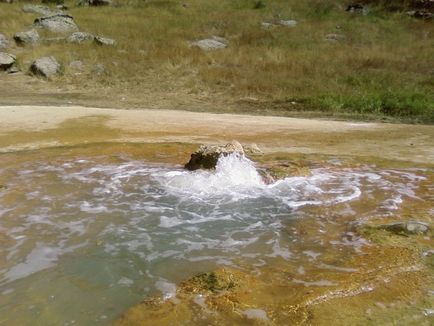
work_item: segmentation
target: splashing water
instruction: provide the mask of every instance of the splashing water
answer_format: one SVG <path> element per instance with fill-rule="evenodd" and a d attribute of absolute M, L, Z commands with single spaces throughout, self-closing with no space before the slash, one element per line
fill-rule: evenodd
<path fill-rule="evenodd" d="M 303 250 L 294 245 L 294 238 L 287 233 L 295 219 L 321 219 L 324 214 L 342 218 L 390 214 L 403 200 L 416 197 L 415 190 L 423 178 L 413 171 L 381 170 L 367 167 L 356 169 L 315 169 L 309 177 L 290 177 L 270 185 L 264 184 L 253 163 L 243 156 L 230 155 L 220 159 L 215 171 L 201 171 L 189 172 L 172 166 L 151 164 L 126 159 L 118 164 L 107 163 L 107 158 L 59 160 L 49 163 L 42 161 L 29 161 L 13 167 L 13 172 L 0 168 L 0 177 L 9 172 L 5 190 L 0 192 L 0 234 L 7 232 L 7 238 L 1 238 L 0 255 L 0 315 L 6 316 L 9 324 L 29 323 L 36 312 L 51 321 L 54 314 L 60 324 L 80 317 L 83 323 L 95 322 L 101 316 L 115 318 L 121 311 L 150 293 L 161 291 L 173 297 L 174 284 L 198 272 L 223 265 L 240 266 L 261 266 L 274 259 L 296 262 L 301 259 L 310 259 L 321 265 L 321 253 L 306 254 L 306 247 L 317 242 L 320 234 L 304 239 Z M 347 250 L 357 250 L 359 239 L 335 241 L 335 247 Z M 39 296 L 56 298 L 48 306 Z M 105 300 L 109 300 L 116 309 L 109 310 Z M 11 301 L 20 303 L 11 310 Z M 363 202 L 364 212 L 359 211 Z M 68 302 L 63 298 L 68 293 Z M 91 311 L 86 315 L 80 311 Z"/>

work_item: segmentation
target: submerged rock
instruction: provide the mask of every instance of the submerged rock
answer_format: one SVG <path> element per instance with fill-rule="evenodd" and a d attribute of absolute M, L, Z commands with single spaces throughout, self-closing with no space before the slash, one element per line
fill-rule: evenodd
<path fill-rule="evenodd" d="M 51 56 L 52 57 L 45 57 L 38 59 L 32 63 L 31 67 L 30 68 L 30 72 L 34 74 L 34 75 L 41 76 L 47 78 L 49 78 L 60 73 L 61 67 L 60 65 L 55 58 Z"/>
<path fill-rule="evenodd" d="M 222 155 L 226 156 L 230 154 L 237 153 L 244 156 L 244 151 L 242 146 L 238 141 L 233 141 L 225 145 L 202 145 L 198 150 L 191 154 L 191 157 L 189 163 L 185 164 L 185 168 L 189 170 L 206 169 L 213 169 L 216 167 L 218 159 Z"/>
<path fill-rule="evenodd" d="M 78 31 L 78 27 L 74 21 L 73 17 L 69 15 L 65 14 L 56 14 L 50 16 L 38 18 L 34 21 L 34 26 L 46 29 L 51 32 L 56 33 L 61 33 L 65 34 L 68 33 L 72 33 Z"/>
<path fill-rule="evenodd" d="M 405 221 L 403 222 L 398 222 L 379 226 L 378 229 L 379 228 L 398 235 L 405 235 L 422 234 L 426 234 L 430 229 L 429 225 L 425 223 L 417 221 Z"/>

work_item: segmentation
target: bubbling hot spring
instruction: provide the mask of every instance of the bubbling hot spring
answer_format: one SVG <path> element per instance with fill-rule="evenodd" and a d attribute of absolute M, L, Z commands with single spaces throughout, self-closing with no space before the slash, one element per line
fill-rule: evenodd
<path fill-rule="evenodd" d="M 179 167 L 155 164 L 124 158 L 115 164 L 103 157 L 91 158 L 56 159 L 49 163 L 42 160 L 30 160 L 13 167 L 0 167 L 0 176 L 8 173 L 6 188 L 0 192 L 0 232 L 8 235 L 2 238 L 0 250 L 0 315 L 6 316 L 6 324 L 29 322 L 36 315 L 45 320 L 63 323 L 111 320 L 121 312 L 147 295 L 160 292 L 169 297 L 177 290 L 174 284 L 199 272 L 223 266 L 259 268 L 273 261 L 280 260 L 290 262 L 301 267 L 304 263 L 321 264 L 321 226 L 325 215 L 336 221 L 386 215 L 396 210 L 405 198 L 414 198 L 418 182 L 424 178 L 415 170 L 379 169 L 369 166 L 352 169 L 338 167 L 313 169 L 310 176 L 289 177 L 270 184 L 264 184 L 252 161 L 241 155 L 220 156 L 215 171 L 186 171 Z M 318 220 L 319 230 L 315 236 L 305 236 L 302 245 L 296 243 L 297 235 L 290 233 L 293 222 Z M 345 243 L 336 242 L 335 246 L 357 253 L 364 240 L 354 236 Z"/>

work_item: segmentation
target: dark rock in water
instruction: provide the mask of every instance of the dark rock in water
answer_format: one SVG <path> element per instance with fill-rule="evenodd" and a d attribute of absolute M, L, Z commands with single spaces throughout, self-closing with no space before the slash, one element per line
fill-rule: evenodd
<path fill-rule="evenodd" d="M 72 33 L 78 31 L 78 27 L 74 21 L 73 17 L 69 15 L 65 14 L 56 14 L 50 16 L 38 18 L 34 21 L 34 26 L 45 29 L 51 32 L 56 33 L 61 33 L 65 34 L 68 33 Z"/>
<path fill-rule="evenodd" d="M 408 221 L 404 222 L 398 222 L 380 226 L 379 229 L 382 229 L 395 234 L 402 235 L 425 234 L 430 230 L 430 227 L 425 223 L 417 221 Z"/>
<path fill-rule="evenodd" d="M 14 65 L 16 61 L 16 57 L 13 55 L 8 53 L 0 52 L 0 70 L 5 71 L 9 69 Z"/>
<path fill-rule="evenodd" d="M 45 78 L 49 78 L 60 73 L 61 69 L 60 65 L 55 58 L 51 56 L 52 57 L 44 57 L 37 60 L 33 62 L 30 68 L 31 73 L 35 75 L 45 77 Z"/>
<path fill-rule="evenodd" d="M 30 30 L 29 31 L 16 33 L 13 37 L 17 45 L 23 46 L 24 45 L 32 45 L 38 43 L 40 39 L 39 33 L 34 29 Z"/>
<path fill-rule="evenodd" d="M 5 49 L 9 47 L 9 42 L 5 35 L 4 35 L 0 33 L 0 50 L 3 49 Z"/>
<path fill-rule="evenodd" d="M 230 154 L 236 153 L 244 156 L 244 151 L 242 145 L 236 141 L 232 141 L 231 143 L 224 145 L 202 145 L 198 150 L 191 154 L 190 160 L 186 165 L 185 163 L 185 168 L 192 171 L 199 169 L 215 169 L 218 160 L 221 155 L 226 156 Z"/>

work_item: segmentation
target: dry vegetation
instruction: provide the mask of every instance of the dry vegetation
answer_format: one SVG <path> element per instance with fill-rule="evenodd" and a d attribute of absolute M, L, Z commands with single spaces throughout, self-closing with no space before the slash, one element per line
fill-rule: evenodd
<path fill-rule="evenodd" d="M 81 30 L 114 38 L 118 43 L 116 47 L 103 47 L 92 44 L 73 45 L 65 43 L 47 44 L 24 49 L 16 48 L 9 51 L 17 54 L 20 66 L 25 72 L 31 60 L 44 55 L 53 55 L 64 65 L 64 74 L 43 87 L 68 85 L 78 92 L 94 93 L 115 102 L 121 98 L 127 105 L 147 107 L 152 103 L 161 103 L 160 107 L 181 107 L 195 109 L 242 111 L 269 114 L 291 115 L 300 112 L 316 112 L 322 115 L 386 116 L 415 121 L 434 122 L 434 26 L 432 21 L 417 20 L 406 16 L 402 11 L 387 12 L 382 6 L 371 5 L 367 15 L 345 12 L 347 1 L 329 0 L 270 0 L 266 1 L 246 0 L 138 0 L 124 1 L 118 0 L 113 7 L 76 7 L 75 2 L 65 1 Z M 38 15 L 22 13 L 21 6 L 29 1 L 17 1 L 12 5 L 0 4 L 0 32 L 10 37 L 16 32 L 25 30 Z M 229 39 L 229 48 L 206 53 L 189 45 L 189 41 L 205 38 L 214 35 Z M 261 22 L 273 22 L 281 19 L 295 19 L 299 23 L 293 28 L 278 26 L 268 29 L 261 28 Z M 85 71 L 78 73 L 69 67 L 69 62 L 82 59 L 86 66 Z M 337 34 L 342 38 L 335 42 L 324 40 L 327 34 Z M 96 64 L 103 64 L 106 70 L 103 74 L 94 73 Z"/>

